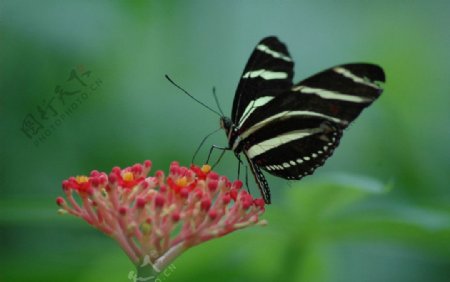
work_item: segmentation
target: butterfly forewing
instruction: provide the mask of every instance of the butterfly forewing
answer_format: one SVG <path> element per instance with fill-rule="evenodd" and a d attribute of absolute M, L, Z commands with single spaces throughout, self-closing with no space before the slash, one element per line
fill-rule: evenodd
<path fill-rule="evenodd" d="M 243 72 L 238 86 L 236 92 L 232 110 L 232 122 L 236 125 L 243 122 L 251 113 L 256 108 L 263 105 L 279 94 L 292 87 L 293 69 L 293 62 L 285 45 L 279 41 L 276 37 L 266 37 L 257 44 L 246 65 Z"/>

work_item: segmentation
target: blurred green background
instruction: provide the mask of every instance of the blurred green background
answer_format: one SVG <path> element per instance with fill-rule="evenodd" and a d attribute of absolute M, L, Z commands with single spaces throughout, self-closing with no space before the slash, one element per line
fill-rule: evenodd
<path fill-rule="evenodd" d="M 450 281 L 450 195 L 449 191 L 450 143 L 450 71 L 450 1 L 50 1 L 1 1 L 0 6 L 0 180 L 0 281 L 126 281 L 132 265 L 114 242 L 79 219 L 58 215 L 55 198 L 62 194 L 60 184 L 63 179 L 95 169 L 109 171 L 114 165 L 125 166 L 151 158 L 156 169 L 166 169 L 173 159 L 187 166 L 201 139 L 219 125 L 218 117 L 184 95 L 164 79 L 166 73 L 202 101 L 213 106 L 212 89 L 215 85 L 223 109 L 229 113 L 239 77 L 254 45 L 266 35 L 276 35 L 287 44 L 295 61 L 296 81 L 336 64 L 361 61 L 374 62 L 384 67 L 387 77 L 386 91 L 348 130 L 333 157 L 313 175 L 299 182 L 289 182 L 268 176 L 274 197 L 264 216 L 270 223 L 265 227 L 253 227 L 207 243 L 188 251 L 174 262 L 175 268 L 163 275 L 161 281 L 226 281 Z M 235 179 L 238 161 L 229 152 L 216 170 Z M 210 144 L 226 145 L 226 138 L 222 132 L 208 140 L 197 160 L 204 160 Z M 81 83 L 100 83 L 80 102 L 75 99 Z M 57 97 L 61 90 L 65 96 L 65 107 Z M 258 193 L 252 181 L 250 187 L 254 195 Z M 66 112 L 74 102 L 77 107 Z"/>

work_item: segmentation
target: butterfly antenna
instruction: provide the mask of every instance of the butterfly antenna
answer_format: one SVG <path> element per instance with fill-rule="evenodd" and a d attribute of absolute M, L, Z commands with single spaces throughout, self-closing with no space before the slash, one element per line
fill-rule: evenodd
<path fill-rule="evenodd" d="M 177 84 L 166 74 L 165 77 L 168 81 L 183 92 L 194 100 L 198 102 L 198 103 L 202 105 L 206 108 L 218 115 L 221 116 L 222 116 L 221 114 L 204 103 L 199 100 L 189 93 L 187 91 Z"/>
<path fill-rule="evenodd" d="M 220 113 L 221 113 L 221 116 L 225 116 L 221 108 L 216 92 L 216 88 L 214 86 L 213 89 L 213 94 L 215 101 Z"/>

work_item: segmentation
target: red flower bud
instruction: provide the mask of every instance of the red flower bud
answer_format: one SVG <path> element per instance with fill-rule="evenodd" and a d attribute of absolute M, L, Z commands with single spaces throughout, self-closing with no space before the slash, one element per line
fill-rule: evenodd
<path fill-rule="evenodd" d="M 218 181 L 216 180 L 212 180 L 208 181 L 208 187 L 211 192 L 215 192 L 216 188 L 217 190 L 218 185 Z"/>
<path fill-rule="evenodd" d="M 260 198 L 256 199 L 254 199 L 254 202 L 255 206 L 262 208 L 264 208 L 265 204 L 264 200 Z"/>
<path fill-rule="evenodd" d="M 91 177 L 90 179 L 91 183 L 94 187 L 98 187 L 100 185 L 100 181 L 99 177 L 93 176 L 95 177 Z"/>
<path fill-rule="evenodd" d="M 146 204 L 147 203 L 145 199 L 145 198 L 140 197 L 138 198 L 137 198 L 136 202 L 136 206 L 139 208 L 143 208 Z"/>
<path fill-rule="evenodd" d="M 139 175 L 142 173 L 143 169 L 142 165 L 140 164 L 136 164 L 132 166 L 131 171 L 134 173 L 132 174 Z"/>
<path fill-rule="evenodd" d="M 187 188 L 184 188 L 180 189 L 180 195 L 181 197 L 186 199 L 187 197 L 188 199 L 189 194 L 189 190 Z"/>
<path fill-rule="evenodd" d="M 208 177 L 208 179 L 213 180 L 217 180 L 218 182 L 219 178 L 219 175 L 217 173 L 213 172 L 209 172 Z"/>
<path fill-rule="evenodd" d="M 126 215 L 128 208 L 126 207 L 120 207 L 118 211 L 119 211 L 119 214 L 123 216 Z"/>
<path fill-rule="evenodd" d="M 217 218 L 218 214 L 216 210 L 210 210 L 208 213 L 209 217 L 211 220 L 215 220 Z"/>
<path fill-rule="evenodd" d="M 116 174 L 113 173 L 109 174 L 109 175 L 108 179 L 111 184 L 113 184 L 117 182 L 117 178 Z"/>
<path fill-rule="evenodd" d="M 164 203 L 165 203 L 165 199 L 164 196 L 163 196 L 159 194 L 158 193 L 154 199 L 155 206 L 156 208 L 160 208 L 163 207 Z"/>
<path fill-rule="evenodd" d="M 243 185 L 242 181 L 238 180 L 235 180 L 232 185 L 232 187 L 234 187 L 236 189 L 240 189 Z"/>
<path fill-rule="evenodd" d="M 171 216 L 173 222 L 178 222 L 180 219 L 180 214 L 178 212 L 174 212 Z"/>
<path fill-rule="evenodd" d="M 65 200 L 61 197 L 57 197 L 56 202 L 58 206 L 61 206 L 65 204 Z"/>
<path fill-rule="evenodd" d="M 201 205 L 201 209 L 205 211 L 208 211 L 211 206 L 211 200 L 208 198 L 204 198 L 203 200 L 202 198 Z"/>
<path fill-rule="evenodd" d="M 120 167 L 116 166 L 117 167 L 113 167 L 112 172 L 112 173 L 116 174 L 120 174 L 121 172 L 121 171 Z"/>
<path fill-rule="evenodd" d="M 161 185 L 159 190 L 161 193 L 165 193 L 167 190 L 167 186 L 163 185 Z"/>
<path fill-rule="evenodd" d="M 69 190 L 70 188 L 70 181 L 68 180 L 64 180 L 62 183 L 62 187 L 64 191 Z"/>
<path fill-rule="evenodd" d="M 235 201 L 237 200 L 238 190 L 234 189 L 232 189 L 229 194 L 231 198 Z"/>
<path fill-rule="evenodd" d="M 231 200 L 231 197 L 229 193 L 228 193 L 224 195 L 222 199 L 224 205 L 228 205 Z"/>

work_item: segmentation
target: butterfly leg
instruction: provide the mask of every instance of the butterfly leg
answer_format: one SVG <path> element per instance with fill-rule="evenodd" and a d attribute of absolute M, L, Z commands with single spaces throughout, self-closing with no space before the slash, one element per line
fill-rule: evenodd
<path fill-rule="evenodd" d="M 248 179 L 248 166 L 245 166 L 245 181 L 247 189 L 247 190 L 250 194 L 250 191 Z"/>
<path fill-rule="evenodd" d="M 214 149 L 217 149 L 222 151 L 219 157 L 216 162 L 212 165 L 212 169 L 213 168 L 219 163 L 225 152 L 230 150 L 230 148 L 226 147 L 221 147 L 216 145 L 212 145 L 210 149 L 206 163 L 208 164 L 212 153 Z"/>
<path fill-rule="evenodd" d="M 240 157 L 240 154 L 235 153 L 236 156 L 238 160 L 238 172 L 237 179 L 240 179 L 240 169 L 242 164 L 245 168 L 245 183 L 247 191 L 250 193 L 249 187 L 248 176 L 248 168 L 243 162 Z"/>
<path fill-rule="evenodd" d="M 203 138 L 196 150 L 192 158 L 191 163 L 194 164 L 195 159 L 200 149 L 208 138 L 212 135 L 219 131 L 220 130 L 222 129 L 220 128 L 210 133 Z"/>
<path fill-rule="evenodd" d="M 243 164 L 242 160 L 241 159 L 239 154 L 235 153 L 235 155 L 238 160 L 238 168 L 237 175 L 237 179 L 240 179 L 240 172 L 241 164 Z"/>
<path fill-rule="evenodd" d="M 240 164 L 241 162 L 244 166 L 245 170 L 245 185 L 247 190 L 251 195 L 250 188 L 248 178 L 248 166 L 244 165 L 244 164 L 240 159 Z"/>

